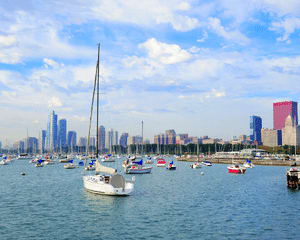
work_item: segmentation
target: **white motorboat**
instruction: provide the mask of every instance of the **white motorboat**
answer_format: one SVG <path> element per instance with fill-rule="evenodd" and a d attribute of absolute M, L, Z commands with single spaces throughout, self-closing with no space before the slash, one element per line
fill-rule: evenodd
<path fill-rule="evenodd" d="M 201 164 L 204 166 L 212 166 L 212 163 L 210 161 L 204 160 L 206 161 L 202 161 Z"/>
<path fill-rule="evenodd" d="M 202 166 L 199 162 L 195 162 L 189 166 L 192 167 L 190 168 L 197 169 L 202 167 Z"/>

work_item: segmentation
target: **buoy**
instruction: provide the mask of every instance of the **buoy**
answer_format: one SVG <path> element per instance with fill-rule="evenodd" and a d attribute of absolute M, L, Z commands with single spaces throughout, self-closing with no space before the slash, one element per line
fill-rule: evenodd
<path fill-rule="evenodd" d="M 21 172 L 21 175 L 24 176 L 25 174 L 25 172 Z"/>
<path fill-rule="evenodd" d="M 199 173 L 202 175 L 204 175 L 204 172 Z"/>

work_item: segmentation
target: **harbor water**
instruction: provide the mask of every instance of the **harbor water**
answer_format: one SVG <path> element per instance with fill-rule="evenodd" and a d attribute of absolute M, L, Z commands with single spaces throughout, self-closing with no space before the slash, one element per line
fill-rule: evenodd
<path fill-rule="evenodd" d="M 62 164 L 49 165 L 44 167 L 38 168 L 24 160 L 16 160 L 10 164 L 0 167 L 0 240 L 29 239 L 168 239 L 298 239 L 300 227 L 300 192 L 287 189 L 285 173 L 288 167 L 257 166 L 252 169 L 248 169 L 244 175 L 235 175 L 227 173 L 227 165 L 215 165 L 198 169 L 191 169 L 188 162 L 176 162 L 177 170 L 171 171 L 154 166 L 151 174 L 135 175 L 135 192 L 129 197 L 116 197 L 96 195 L 87 192 L 83 189 L 82 178 L 82 167 L 74 169 L 64 169 Z M 122 171 L 121 162 L 107 164 Z M 26 176 L 21 176 L 20 172 L 25 172 Z M 125 177 L 131 178 L 132 174 Z"/>

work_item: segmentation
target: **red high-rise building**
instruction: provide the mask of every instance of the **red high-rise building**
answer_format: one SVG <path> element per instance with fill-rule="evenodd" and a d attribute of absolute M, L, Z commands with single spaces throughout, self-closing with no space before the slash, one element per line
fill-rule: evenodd
<path fill-rule="evenodd" d="M 293 119 L 293 121 L 296 121 L 296 125 L 298 125 L 298 119 L 297 102 L 289 101 L 285 101 L 281 102 L 273 103 L 273 128 L 278 130 L 282 129 L 285 125 L 285 121 L 288 115 L 292 115 L 291 116 Z"/>

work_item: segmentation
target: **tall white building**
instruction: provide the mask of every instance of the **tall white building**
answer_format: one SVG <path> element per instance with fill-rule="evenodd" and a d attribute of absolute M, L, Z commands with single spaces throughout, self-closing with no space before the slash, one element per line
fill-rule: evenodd
<path fill-rule="evenodd" d="M 300 144 L 300 127 L 296 125 L 296 121 L 290 116 L 289 114 L 285 121 L 285 125 L 283 129 L 282 127 L 282 145 L 291 145 L 295 146 L 295 145 L 299 146 Z"/>

